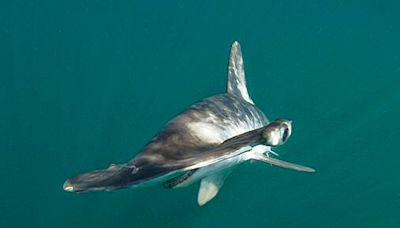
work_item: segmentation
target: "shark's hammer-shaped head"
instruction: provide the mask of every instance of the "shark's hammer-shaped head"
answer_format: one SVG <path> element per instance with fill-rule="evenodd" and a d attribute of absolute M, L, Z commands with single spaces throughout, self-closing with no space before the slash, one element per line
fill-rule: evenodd
<path fill-rule="evenodd" d="M 269 124 L 262 132 L 262 136 L 265 140 L 265 144 L 269 146 L 276 146 L 284 144 L 287 141 L 291 134 L 292 130 L 292 121 L 284 119 L 277 119 Z"/>

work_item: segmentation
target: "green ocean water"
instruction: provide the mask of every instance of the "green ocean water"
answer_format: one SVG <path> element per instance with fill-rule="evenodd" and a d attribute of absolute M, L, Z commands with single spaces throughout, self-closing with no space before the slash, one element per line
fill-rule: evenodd
<path fill-rule="evenodd" d="M 400 3 L 396 1 L 241 1 L 94 1 L 16 1 L 0 1 L 0 184 L 0 227 L 291 227 L 400 227 L 400 171 L 399 167 L 400 89 Z M 135 155 L 167 121 L 196 101 L 211 95 L 224 92 L 226 80 L 229 49 L 235 39 L 242 44 L 249 92 L 255 102 L 270 119 L 283 118 L 293 119 L 294 133 L 286 144 L 276 149 L 282 159 L 317 168 L 314 174 L 297 173 L 256 162 L 243 165 L 230 176 L 219 194 L 213 201 L 201 208 L 196 203 L 198 185 L 169 191 L 160 186 L 138 189 L 74 194 L 62 191 L 62 184 L 70 175 L 127 161 Z"/>

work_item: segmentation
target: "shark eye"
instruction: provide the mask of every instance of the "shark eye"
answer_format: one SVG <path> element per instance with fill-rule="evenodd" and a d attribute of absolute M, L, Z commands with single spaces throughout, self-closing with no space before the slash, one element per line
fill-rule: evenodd
<path fill-rule="evenodd" d="M 289 130 L 290 129 L 286 128 L 285 129 L 282 136 L 282 141 L 285 142 L 287 140 L 289 132 Z"/>

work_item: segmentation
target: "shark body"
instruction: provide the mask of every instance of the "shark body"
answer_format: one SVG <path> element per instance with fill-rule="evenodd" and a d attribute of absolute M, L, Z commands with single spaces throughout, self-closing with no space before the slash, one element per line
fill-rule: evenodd
<path fill-rule="evenodd" d="M 200 180 L 200 187 L 197 200 L 199 205 L 203 205 L 215 197 L 222 186 L 225 179 L 237 165 L 250 160 L 259 160 L 273 165 L 305 172 L 314 172 L 314 169 L 276 159 L 271 156 L 276 154 L 270 148 L 283 144 L 289 137 L 291 133 L 291 121 L 281 119 L 270 122 L 261 110 L 256 107 L 247 90 L 241 49 L 238 42 L 233 42 L 231 49 L 228 70 L 228 76 L 226 93 L 209 97 L 193 105 L 170 121 L 133 159 L 124 164 L 112 164 L 106 169 L 92 171 L 75 176 L 67 180 L 64 184 L 64 190 L 75 192 L 98 190 L 112 190 L 120 188 L 145 186 L 157 183 L 164 183 L 164 187 L 171 188 L 185 187 Z"/>

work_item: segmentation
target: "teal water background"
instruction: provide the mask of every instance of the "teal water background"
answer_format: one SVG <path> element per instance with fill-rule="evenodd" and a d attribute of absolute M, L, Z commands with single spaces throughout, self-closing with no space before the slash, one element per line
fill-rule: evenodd
<path fill-rule="evenodd" d="M 296 227 L 400 227 L 399 117 L 400 113 L 400 3 L 396 1 L 234 1 L 165 1 L 157 3 L 153 1 L 16 1 L 0 2 L 0 156 L 1 162 L 0 183 L 0 227 Z M 224 92 L 229 48 L 234 39 L 242 43 L 249 90 L 253 99 L 269 118 L 291 118 L 294 122 L 294 132 L 288 143 L 277 149 L 282 159 L 314 167 L 318 172 L 310 175 L 286 170 L 259 163 L 245 164 L 229 177 L 217 198 L 201 208 L 196 205 L 197 185 L 182 189 L 166 190 L 160 186 L 83 194 L 73 194 L 62 191 L 63 180 L 73 174 L 129 160 L 170 119 L 196 101 L 214 94 Z"/>

